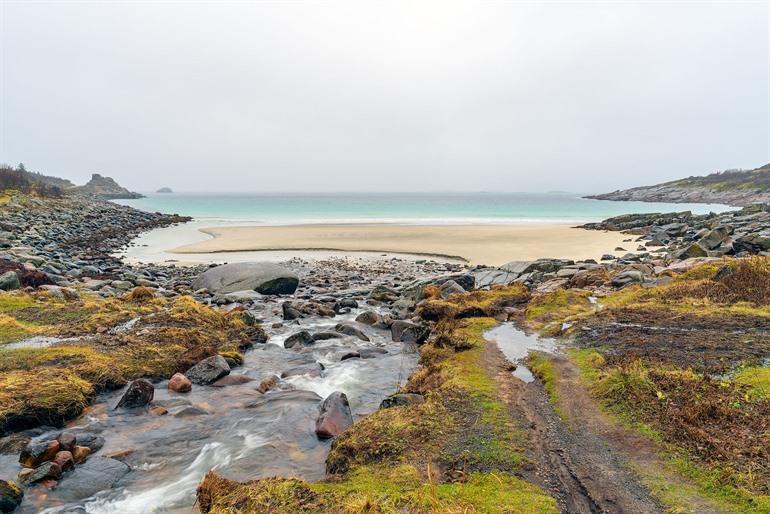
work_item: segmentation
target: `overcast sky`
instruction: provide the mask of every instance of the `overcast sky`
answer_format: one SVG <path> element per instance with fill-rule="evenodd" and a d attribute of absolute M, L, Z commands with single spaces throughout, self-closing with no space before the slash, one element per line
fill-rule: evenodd
<path fill-rule="evenodd" d="M 289 2 L 45 2 L 0 0 L 2 68 L 0 161 L 85 182 L 93 171 L 111 176 L 130 188 L 145 191 L 164 186 L 193 191 L 604 191 L 730 168 L 752 168 L 770 162 L 770 1 L 710 3 L 588 2 Z"/>

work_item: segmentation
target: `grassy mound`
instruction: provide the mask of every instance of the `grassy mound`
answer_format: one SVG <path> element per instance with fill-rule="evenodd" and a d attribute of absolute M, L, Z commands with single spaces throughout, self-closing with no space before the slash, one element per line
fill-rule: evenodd
<path fill-rule="evenodd" d="M 172 301 L 134 292 L 123 297 L 105 300 L 88 298 L 72 301 L 59 300 L 44 294 L 0 294 L 0 317 L 6 342 L 29 335 L 64 336 L 84 336 L 73 341 L 42 348 L 0 348 L 0 432 L 42 424 L 58 424 L 78 414 L 97 392 L 122 386 L 138 377 L 167 378 L 177 371 L 183 371 L 199 359 L 217 353 L 237 352 L 264 338 L 261 328 L 245 324 L 237 311 L 225 314 L 202 305 L 187 296 Z M 119 331 L 113 329 L 130 320 L 136 320 Z"/>

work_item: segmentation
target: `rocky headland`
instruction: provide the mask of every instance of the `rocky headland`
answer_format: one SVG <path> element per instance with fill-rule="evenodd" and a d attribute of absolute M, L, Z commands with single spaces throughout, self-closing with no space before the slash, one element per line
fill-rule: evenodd
<path fill-rule="evenodd" d="M 8 192 L 0 205 L 0 430 L 0 512 L 35 512 L 55 505 L 73 509 L 109 504 L 117 512 L 142 512 L 156 508 L 191 506 L 195 498 L 203 512 L 340 512 L 370 512 L 477 512 L 726 511 L 765 512 L 770 504 L 770 476 L 766 420 L 770 410 L 767 367 L 770 310 L 770 212 L 765 205 L 701 216 L 683 213 L 620 216 L 584 228 L 624 232 L 628 245 L 602 260 L 541 259 L 488 267 L 401 258 L 292 260 L 281 263 L 234 263 L 221 266 L 130 265 L 113 256 L 141 231 L 186 221 L 184 217 L 137 211 L 96 198 L 70 195 L 55 199 Z M 523 331 L 561 339 L 566 349 L 555 353 L 531 351 L 546 348 Z M 520 359 L 500 353 L 508 344 L 522 350 Z"/>
<path fill-rule="evenodd" d="M 651 186 L 644 186 L 586 197 L 601 200 L 681 203 L 705 203 L 722 204 L 741 207 L 753 204 L 770 202 L 770 164 L 751 170 L 729 170 L 700 177 L 692 177 Z"/>

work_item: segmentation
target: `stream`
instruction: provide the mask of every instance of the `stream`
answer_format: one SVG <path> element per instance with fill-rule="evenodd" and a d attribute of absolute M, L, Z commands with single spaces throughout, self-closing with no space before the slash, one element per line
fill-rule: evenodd
<path fill-rule="evenodd" d="M 190 394 L 169 393 L 166 380 L 155 384 L 155 403 L 168 409 L 167 415 L 156 415 L 146 410 L 118 411 L 112 409 L 122 395 L 122 390 L 104 394 L 77 419 L 67 425 L 67 429 L 77 434 L 87 432 L 105 438 L 104 447 L 73 471 L 66 473 L 56 488 L 50 491 L 40 484 L 27 489 L 20 512 L 123 514 L 154 512 L 192 513 L 197 484 L 211 468 L 228 478 L 243 481 L 272 476 L 298 477 L 312 482 L 325 477 L 325 461 L 332 440 L 319 440 L 314 432 L 321 400 L 336 389 L 347 394 L 355 419 L 377 410 L 382 399 L 393 392 L 406 380 L 417 364 L 418 357 L 415 346 L 391 342 L 390 332 L 356 324 L 372 340 L 368 342 L 349 336 L 321 341 L 301 350 L 283 348 L 283 340 L 298 330 L 331 331 L 338 322 L 352 322 L 361 309 L 349 313 L 333 318 L 310 318 L 301 320 L 301 326 L 288 324 L 276 329 L 268 329 L 269 341 L 245 353 L 244 365 L 233 369 L 232 374 L 244 374 L 255 381 L 225 387 L 195 386 Z M 276 389 L 263 394 L 255 390 L 261 380 L 292 368 L 320 362 L 325 368 L 320 375 L 308 373 L 281 379 Z M 0 478 L 14 478 L 19 471 L 18 455 L 0 455 Z M 117 469 L 102 470 L 94 463 L 105 462 L 100 456 L 113 457 L 129 466 L 117 463 Z M 369 348 L 365 358 L 339 359 L 343 354 Z M 51 431 L 40 438 L 51 438 Z"/>

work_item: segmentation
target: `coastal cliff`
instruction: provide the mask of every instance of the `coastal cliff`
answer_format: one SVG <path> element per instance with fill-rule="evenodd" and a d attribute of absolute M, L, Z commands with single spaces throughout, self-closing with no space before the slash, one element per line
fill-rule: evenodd
<path fill-rule="evenodd" d="M 105 199 L 135 199 L 144 197 L 141 194 L 129 191 L 128 189 L 119 185 L 115 180 L 110 177 L 104 177 L 94 172 L 91 179 L 87 184 L 73 188 L 73 191 L 80 194 L 86 194 L 93 195 Z"/>
<path fill-rule="evenodd" d="M 644 186 L 585 197 L 592 199 L 620 201 L 634 201 L 680 203 L 716 203 L 742 207 L 756 203 L 770 202 L 770 164 L 751 170 L 728 170 L 699 177 L 692 177 L 650 186 Z"/>

